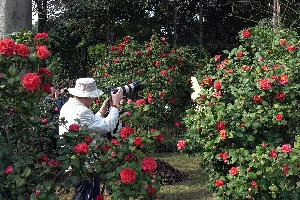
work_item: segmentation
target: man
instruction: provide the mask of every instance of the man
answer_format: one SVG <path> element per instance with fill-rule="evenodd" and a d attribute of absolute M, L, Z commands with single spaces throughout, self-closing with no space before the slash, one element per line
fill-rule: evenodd
<path fill-rule="evenodd" d="M 91 132 L 96 132 L 100 138 L 106 138 L 106 133 L 111 132 L 114 130 L 118 122 L 119 112 L 118 106 L 123 97 L 123 93 L 121 88 L 116 94 L 112 94 L 111 97 L 105 100 L 100 110 L 95 114 L 89 109 L 97 97 L 101 96 L 103 93 L 101 90 L 97 89 L 95 80 L 92 78 L 79 78 L 76 82 L 75 88 L 68 88 L 68 92 L 75 97 L 69 99 L 62 107 L 60 111 L 60 119 L 64 118 L 67 122 L 66 126 L 61 125 L 59 128 L 59 134 L 61 135 L 67 131 L 67 127 L 72 124 L 79 124 L 75 119 L 79 119 L 81 125 L 87 125 Z M 110 109 L 108 115 L 104 117 L 109 106 L 110 104 Z"/>
<path fill-rule="evenodd" d="M 68 122 L 64 125 L 59 126 L 59 134 L 61 135 L 68 130 L 66 129 L 72 124 L 78 124 L 77 119 L 79 119 L 81 125 L 87 125 L 89 130 L 93 133 L 97 133 L 98 138 L 107 138 L 106 134 L 113 131 L 118 123 L 119 111 L 119 104 L 123 97 L 123 92 L 121 88 L 116 94 L 111 94 L 111 97 L 105 100 L 102 106 L 99 111 L 95 114 L 89 109 L 97 97 L 101 96 L 103 93 L 101 90 L 97 89 L 95 80 L 92 78 L 79 78 L 76 82 L 75 88 L 68 88 L 68 92 L 75 97 L 69 99 L 62 107 L 60 111 L 60 119 L 64 118 Z M 93 179 L 93 183 L 89 183 L 85 180 L 80 183 L 76 188 L 76 192 L 72 199 L 95 199 L 97 195 L 100 195 L 100 175 L 94 175 Z M 108 115 L 106 117 L 106 113 L 109 105 L 110 107 Z"/>

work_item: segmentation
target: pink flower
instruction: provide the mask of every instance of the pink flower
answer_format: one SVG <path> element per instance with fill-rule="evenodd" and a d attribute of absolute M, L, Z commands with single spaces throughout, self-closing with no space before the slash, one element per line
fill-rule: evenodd
<path fill-rule="evenodd" d="M 281 147 L 281 151 L 286 154 L 288 154 L 292 152 L 292 150 L 291 145 L 287 144 L 283 144 Z"/>
<path fill-rule="evenodd" d="M 128 99 L 127 102 L 127 104 L 131 104 L 133 102 L 132 99 Z"/>
<path fill-rule="evenodd" d="M 220 55 L 216 55 L 215 54 L 214 59 L 216 62 L 220 61 Z"/>
<path fill-rule="evenodd" d="M 36 190 L 35 194 L 38 196 L 39 194 L 40 196 L 41 191 L 40 190 Z"/>
<path fill-rule="evenodd" d="M 138 107 L 147 103 L 146 102 L 144 99 L 138 99 L 140 100 L 136 100 L 136 104 Z"/>
<path fill-rule="evenodd" d="M 288 46 L 287 49 L 289 52 L 295 51 L 296 49 L 296 47 L 294 46 Z"/>
<path fill-rule="evenodd" d="M 132 114 L 130 112 L 126 112 L 126 116 L 128 117 Z"/>
<path fill-rule="evenodd" d="M 229 170 L 229 174 L 234 175 L 238 174 L 239 172 L 237 167 L 233 167 Z"/>
<path fill-rule="evenodd" d="M 45 60 L 49 57 L 50 53 L 50 52 L 47 48 L 46 46 L 36 46 L 37 53 L 37 57 L 41 59 L 41 60 Z"/>
<path fill-rule="evenodd" d="M 12 165 L 11 165 L 7 166 L 7 168 L 5 170 L 5 174 L 8 175 L 12 173 L 14 169 Z"/>
<path fill-rule="evenodd" d="M 275 117 L 275 120 L 280 121 L 282 120 L 282 115 L 280 114 L 276 114 L 278 115 L 275 115 L 274 119 Z"/>
<path fill-rule="evenodd" d="M 186 145 L 186 142 L 183 140 L 179 140 L 177 144 L 177 149 L 180 150 L 184 149 Z"/>
<path fill-rule="evenodd" d="M 167 72 L 165 71 L 167 70 L 162 70 L 161 73 L 162 76 L 165 76 Z"/>
<path fill-rule="evenodd" d="M 248 71 L 249 70 L 249 66 L 245 65 L 244 64 L 241 68 L 245 71 Z"/>

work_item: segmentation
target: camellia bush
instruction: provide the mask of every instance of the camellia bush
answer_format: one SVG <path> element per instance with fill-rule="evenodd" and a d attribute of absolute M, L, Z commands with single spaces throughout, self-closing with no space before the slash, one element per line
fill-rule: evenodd
<path fill-rule="evenodd" d="M 126 37 L 118 44 L 109 48 L 107 56 L 100 67 L 96 68 L 91 71 L 98 82 L 105 90 L 112 86 L 122 86 L 139 80 L 143 82 L 143 90 L 138 93 L 140 97 L 128 96 L 134 99 L 142 98 L 146 100 L 147 104 L 153 105 L 152 109 L 148 111 L 148 115 L 152 120 L 149 126 L 154 125 L 162 127 L 166 125 L 171 125 L 178 128 L 183 128 L 181 120 L 184 115 L 187 108 L 192 107 L 191 94 L 193 90 L 191 87 L 191 77 L 197 66 L 197 58 L 195 52 L 190 47 L 183 47 L 176 49 L 172 48 L 164 37 L 159 38 L 154 34 L 150 41 L 142 45 L 137 43 L 134 39 L 129 36 Z"/>
<path fill-rule="evenodd" d="M 240 46 L 229 51 L 224 51 L 225 55 L 217 55 L 198 71 L 198 81 L 203 89 L 197 101 L 198 105 L 196 109 L 188 109 L 184 122 L 188 129 L 185 140 L 178 141 L 177 148 L 191 154 L 200 153 L 202 157 L 201 165 L 210 175 L 210 188 L 219 199 L 300 199 L 299 176 L 300 162 L 299 149 L 294 146 L 296 136 L 300 133 L 299 105 L 300 89 L 299 75 L 300 55 L 299 47 L 300 43 L 298 35 L 292 30 L 263 28 L 258 26 L 253 28 L 241 31 L 240 36 Z"/>
<path fill-rule="evenodd" d="M 103 187 L 108 187 L 112 192 L 111 199 L 127 199 L 131 198 L 156 199 L 156 195 L 160 187 L 160 179 L 156 174 L 156 161 L 149 155 L 155 142 L 162 142 L 163 138 L 160 132 L 153 127 L 149 128 L 141 122 L 148 120 L 146 116 L 152 105 L 145 105 L 145 101 L 139 100 L 135 102 L 129 101 L 122 105 L 122 121 L 126 122 L 126 126 L 117 132 L 113 140 L 100 140 L 96 134 L 91 134 L 85 126 L 80 126 L 80 122 L 66 127 L 69 131 L 60 137 L 56 131 L 58 124 L 57 111 L 54 102 L 48 102 L 43 99 L 50 90 L 50 85 L 53 75 L 49 69 L 40 67 L 50 55 L 48 48 L 48 34 L 39 32 L 36 36 L 29 32 L 13 34 L 0 40 L 0 123 L 0 199 L 59 199 L 59 196 L 68 192 L 83 179 L 91 180 L 92 174 L 97 173 L 102 177 Z M 104 198 L 103 193 L 95 199 L 100 200 Z M 66 124 L 62 119 L 61 124 Z"/>

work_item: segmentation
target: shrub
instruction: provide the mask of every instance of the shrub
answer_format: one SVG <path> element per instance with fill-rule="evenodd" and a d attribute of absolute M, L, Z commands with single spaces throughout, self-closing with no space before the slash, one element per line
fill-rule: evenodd
<path fill-rule="evenodd" d="M 67 127 L 69 131 L 60 138 L 55 131 L 58 121 L 55 112 L 55 106 L 52 102 L 48 103 L 42 100 L 49 88 L 49 84 L 52 79 L 52 73 L 48 69 L 39 67 L 49 55 L 47 48 L 48 38 L 46 33 L 39 33 L 34 38 L 31 32 L 13 34 L 10 38 L 0 40 L 0 123 L 0 199 L 59 199 L 59 196 L 75 185 L 83 178 L 90 180 L 94 171 L 101 175 L 104 185 L 112 188 L 112 199 L 127 199 L 131 197 L 149 199 L 155 199 L 160 186 L 160 178 L 154 173 L 156 169 L 156 163 L 149 155 L 160 132 L 142 123 L 148 121 L 146 115 L 153 105 L 142 105 L 138 106 L 134 103 L 124 106 L 124 111 L 133 112 L 131 117 L 124 115 L 120 118 L 127 123 L 127 127 L 121 130 L 115 135 L 116 139 L 111 141 L 98 139 L 97 134 L 90 134 L 85 126 L 74 125 Z M 34 46 L 43 46 L 38 49 Z"/>
<path fill-rule="evenodd" d="M 198 108 L 189 110 L 184 120 L 185 124 L 188 128 L 185 140 L 187 144 L 185 151 L 189 153 L 201 152 L 203 156 L 202 164 L 211 176 L 210 189 L 221 199 L 299 199 L 298 175 L 299 171 L 299 149 L 293 148 L 295 136 L 299 134 L 299 79 L 299 38 L 295 32 L 288 30 L 278 30 L 254 28 L 240 32 L 241 45 L 229 51 L 223 51 L 228 56 L 224 59 L 220 55 L 216 55 L 204 68 L 198 71 L 199 84 L 203 87 L 203 92 L 197 100 Z"/>
<path fill-rule="evenodd" d="M 139 80 L 143 81 L 143 90 L 139 93 L 139 97 L 130 97 L 133 98 L 144 98 L 148 103 L 154 106 L 148 113 L 152 120 L 150 126 L 162 127 L 166 124 L 170 124 L 182 128 L 180 120 L 184 115 L 186 109 L 192 105 L 190 96 L 192 92 L 190 77 L 195 70 L 197 65 L 197 59 L 193 49 L 186 47 L 182 47 L 178 49 L 174 49 L 167 43 L 166 38 L 158 38 L 155 34 L 150 41 L 142 45 L 138 43 L 128 36 L 118 44 L 109 48 L 107 57 L 102 66 L 94 71 L 94 77 L 103 88 L 108 88 L 111 86 L 121 86 Z"/>

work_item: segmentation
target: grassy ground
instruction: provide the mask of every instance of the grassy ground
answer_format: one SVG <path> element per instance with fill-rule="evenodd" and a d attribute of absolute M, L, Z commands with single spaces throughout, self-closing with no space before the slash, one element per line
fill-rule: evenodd
<path fill-rule="evenodd" d="M 163 160 L 167 162 L 172 166 L 177 169 L 189 175 L 188 181 L 174 185 L 163 186 L 159 192 L 158 197 L 162 200 L 213 200 L 212 196 L 207 191 L 205 187 L 205 183 L 207 182 L 208 178 L 204 171 L 199 167 L 200 157 L 187 157 L 186 155 L 182 155 L 178 153 L 161 153 L 153 155 L 155 158 Z M 66 194 L 61 197 L 60 200 L 70 200 L 72 195 L 73 194 Z M 107 196 L 105 200 L 109 200 L 111 199 Z"/>
<path fill-rule="evenodd" d="M 165 153 L 163 154 L 158 154 L 154 155 L 155 158 L 164 160 L 172 166 L 177 169 L 189 175 L 189 180 L 183 183 L 179 183 L 175 185 L 163 186 L 160 191 L 158 195 L 162 200 L 211 200 L 213 199 L 206 189 L 205 185 L 208 179 L 207 175 L 199 166 L 200 161 L 200 157 L 187 157 L 186 155 L 182 155 L 178 153 Z"/>

